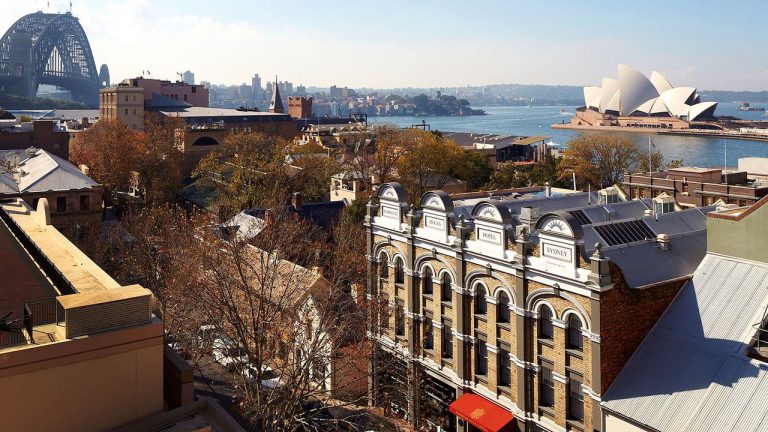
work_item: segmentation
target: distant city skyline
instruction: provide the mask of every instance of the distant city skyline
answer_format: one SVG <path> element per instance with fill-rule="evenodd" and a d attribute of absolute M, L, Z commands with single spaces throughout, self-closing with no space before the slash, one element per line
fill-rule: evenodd
<path fill-rule="evenodd" d="M 436 3 L 395 1 L 370 4 L 363 8 L 337 1 L 296 2 L 277 10 L 274 3 L 221 0 L 213 7 L 207 1 L 163 2 L 152 0 L 115 1 L 73 0 L 72 7 L 88 35 L 97 65 L 108 63 L 113 83 L 149 70 L 153 78 L 175 80 L 182 71 L 191 70 L 197 80 L 223 84 L 249 83 L 256 72 L 267 82 L 277 74 L 281 81 L 320 87 L 335 85 L 352 88 L 455 87 L 498 84 L 599 85 L 601 78 L 615 76 L 617 63 L 625 63 L 645 73 L 658 69 L 675 85 L 711 90 L 768 90 L 768 59 L 755 51 L 768 42 L 768 35 L 759 31 L 767 8 L 764 2 L 744 1 L 734 8 L 717 1 L 698 1 L 695 8 L 684 2 L 647 1 L 630 7 L 613 2 L 565 3 L 481 1 L 468 6 L 464 2 L 450 1 Z M 0 24 L 3 32 L 22 16 L 37 11 L 64 12 L 69 10 L 69 0 L 36 0 L 4 4 Z"/>

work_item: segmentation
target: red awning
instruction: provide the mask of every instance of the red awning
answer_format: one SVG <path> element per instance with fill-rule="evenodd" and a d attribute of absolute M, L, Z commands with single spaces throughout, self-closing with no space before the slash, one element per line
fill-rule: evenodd
<path fill-rule="evenodd" d="M 458 417 L 463 419 L 475 427 L 484 432 L 498 432 L 503 431 L 508 424 L 514 420 L 514 415 L 510 412 L 478 395 L 466 393 L 450 404 L 449 411 Z"/>

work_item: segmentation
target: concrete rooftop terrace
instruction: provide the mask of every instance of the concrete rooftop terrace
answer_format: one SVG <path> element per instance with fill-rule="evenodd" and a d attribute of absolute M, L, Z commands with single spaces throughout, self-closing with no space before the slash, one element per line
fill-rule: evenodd
<path fill-rule="evenodd" d="M 39 199 L 37 212 L 20 198 L 0 200 L 0 277 L 0 317 L 12 312 L 8 318 L 10 327 L 4 328 L 0 340 L 0 355 L 21 349 L 40 347 L 53 342 L 60 342 L 105 331 L 148 324 L 154 320 L 151 311 L 151 292 L 138 285 L 122 286 L 105 272 L 50 224 L 50 215 L 47 200 Z"/>
<path fill-rule="evenodd" d="M 4 213 L 3 218 L 8 225 L 13 225 L 22 231 L 21 235 L 26 236 L 40 252 L 57 270 L 76 293 L 81 293 L 120 287 L 120 285 L 73 244 L 62 234 L 52 226 L 44 223 L 44 215 L 35 211 L 21 199 L 16 199 L 0 203 L 0 207 Z"/>

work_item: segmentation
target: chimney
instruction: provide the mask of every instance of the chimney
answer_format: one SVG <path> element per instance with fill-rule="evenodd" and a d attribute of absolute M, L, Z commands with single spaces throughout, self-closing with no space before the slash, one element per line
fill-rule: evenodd
<path fill-rule="evenodd" d="M 86 165 L 82 164 L 79 166 L 80 170 L 84 175 L 89 176 L 89 167 Z"/>
<path fill-rule="evenodd" d="M 293 207 L 297 210 L 301 209 L 302 203 L 301 197 L 301 193 L 299 192 L 294 192 L 292 195 L 291 202 Z"/>
<path fill-rule="evenodd" d="M 657 235 L 657 241 L 659 245 L 659 246 L 662 250 L 667 251 L 670 249 L 669 244 L 669 238 L 668 234 L 663 234 L 663 233 Z"/>

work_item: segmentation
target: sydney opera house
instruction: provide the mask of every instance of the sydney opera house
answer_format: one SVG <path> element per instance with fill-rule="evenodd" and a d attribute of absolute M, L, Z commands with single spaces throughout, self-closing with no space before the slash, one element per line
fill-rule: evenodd
<path fill-rule="evenodd" d="M 584 87 L 585 106 L 577 111 L 571 122 L 572 125 L 585 126 L 614 126 L 688 129 L 695 123 L 697 127 L 712 127 L 717 102 L 701 102 L 695 87 L 673 87 L 663 75 L 655 71 L 651 73 L 650 79 L 638 71 L 625 65 L 618 65 L 618 79 L 604 78 L 601 87 Z"/>

